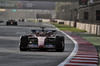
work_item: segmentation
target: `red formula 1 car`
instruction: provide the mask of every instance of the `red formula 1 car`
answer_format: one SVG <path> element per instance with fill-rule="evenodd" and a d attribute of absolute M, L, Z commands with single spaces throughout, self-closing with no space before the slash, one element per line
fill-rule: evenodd
<path fill-rule="evenodd" d="M 43 29 L 41 30 L 30 30 L 33 32 L 29 35 L 21 36 L 20 38 L 20 42 L 19 47 L 20 45 L 20 51 L 26 51 L 32 49 L 55 49 L 56 51 L 63 52 L 64 50 L 64 45 L 65 47 L 64 42 L 64 36 L 56 36 L 57 31 L 55 30 L 44 30 L 45 27 L 40 27 Z"/>

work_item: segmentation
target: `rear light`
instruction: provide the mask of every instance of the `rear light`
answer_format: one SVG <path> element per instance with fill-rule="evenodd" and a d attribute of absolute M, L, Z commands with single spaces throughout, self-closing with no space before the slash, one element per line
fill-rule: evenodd
<path fill-rule="evenodd" d="M 13 22 L 10 23 L 13 24 Z"/>

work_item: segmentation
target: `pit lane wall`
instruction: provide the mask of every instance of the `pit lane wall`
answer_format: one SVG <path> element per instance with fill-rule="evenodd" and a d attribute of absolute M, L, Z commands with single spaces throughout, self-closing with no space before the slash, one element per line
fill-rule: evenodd
<path fill-rule="evenodd" d="M 61 24 L 64 24 L 69 25 L 75 27 L 75 20 L 76 22 L 76 28 L 78 28 L 84 30 L 85 30 L 90 33 L 95 34 L 100 36 L 100 2 L 99 2 L 85 6 L 83 6 L 77 9 L 78 11 L 77 15 L 79 16 L 75 17 L 75 13 L 73 13 L 71 18 L 68 19 L 66 16 L 66 20 L 60 19 L 56 19 L 54 20 L 58 22 L 57 23 L 61 22 L 65 22 Z"/>

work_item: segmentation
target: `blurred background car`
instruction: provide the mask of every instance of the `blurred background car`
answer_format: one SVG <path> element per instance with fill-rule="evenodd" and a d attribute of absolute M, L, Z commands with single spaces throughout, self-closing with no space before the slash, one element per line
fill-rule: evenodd
<path fill-rule="evenodd" d="M 25 22 L 26 20 L 22 18 L 17 21 L 21 22 Z"/>
<path fill-rule="evenodd" d="M 8 20 L 6 23 L 6 25 L 17 25 L 17 21 L 10 19 L 12 20 Z"/>

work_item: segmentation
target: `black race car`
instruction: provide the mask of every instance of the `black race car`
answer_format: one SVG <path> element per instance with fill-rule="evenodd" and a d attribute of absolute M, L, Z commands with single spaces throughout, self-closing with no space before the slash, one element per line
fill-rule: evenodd
<path fill-rule="evenodd" d="M 8 20 L 6 23 L 6 25 L 17 25 L 17 21 L 13 20 Z"/>
<path fill-rule="evenodd" d="M 43 29 L 41 30 L 30 30 L 33 32 L 29 35 L 25 35 L 20 37 L 20 41 L 19 45 L 20 51 L 26 51 L 32 49 L 55 49 L 57 51 L 63 52 L 64 50 L 64 45 L 65 47 L 64 40 L 64 36 L 58 36 L 56 35 L 57 31 L 55 30 L 44 30 L 45 27 L 40 27 Z"/>

